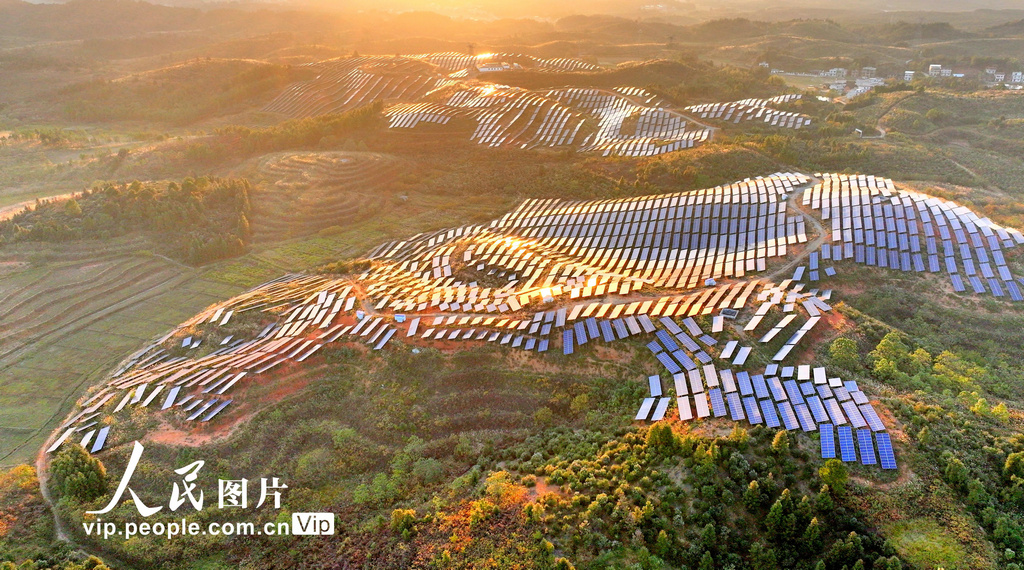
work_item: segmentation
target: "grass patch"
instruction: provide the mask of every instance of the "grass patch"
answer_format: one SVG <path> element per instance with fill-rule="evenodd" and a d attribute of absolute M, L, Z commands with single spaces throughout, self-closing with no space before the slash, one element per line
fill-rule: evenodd
<path fill-rule="evenodd" d="M 930 518 L 918 518 L 891 524 L 886 530 L 886 535 L 901 556 L 919 568 L 945 568 L 946 570 L 965 569 L 970 567 L 964 547 L 950 534 Z"/>

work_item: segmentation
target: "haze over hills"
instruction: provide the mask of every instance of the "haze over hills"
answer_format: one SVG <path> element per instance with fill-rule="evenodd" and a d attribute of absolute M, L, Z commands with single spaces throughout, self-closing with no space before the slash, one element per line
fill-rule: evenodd
<path fill-rule="evenodd" d="M 501 2 L 497 0 L 213 3 L 84 0 L 47 4 L 0 0 L 0 570 L 406 568 L 848 570 L 1021 569 L 1024 543 L 1024 64 L 1024 10 L 1013 2 L 810 2 Z"/>

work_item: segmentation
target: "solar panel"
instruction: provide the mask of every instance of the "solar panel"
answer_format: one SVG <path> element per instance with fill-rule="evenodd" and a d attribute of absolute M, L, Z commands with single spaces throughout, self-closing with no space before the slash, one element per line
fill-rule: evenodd
<path fill-rule="evenodd" d="M 802 430 L 806 432 L 810 432 L 816 430 L 816 424 L 805 404 L 794 404 L 794 411 L 799 422 Z"/>
<path fill-rule="evenodd" d="M 836 457 L 836 452 L 833 425 L 831 424 L 821 424 L 820 430 L 821 457 L 824 459 L 831 459 Z"/>
<path fill-rule="evenodd" d="M 866 429 L 859 429 L 857 432 L 858 444 L 860 455 L 860 460 L 863 465 L 873 465 L 877 464 L 877 461 L 872 440 L 871 431 Z"/>
<path fill-rule="evenodd" d="M 658 330 L 655 334 L 658 340 L 666 347 L 669 352 L 677 350 L 679 347 L 673 339 L 666 331 Z"/>
<path fill-rule="evenodd" d="M 672 356 L 687 370 L 692 370 L 698 367 L 693 361 L 686 353 L 681 350 L 676 350 L 672 352 Z"/>
<path fill-rule="evenodd" d="M 679 409 L 679 416 L 681 421 L 686 421 L 691 420 L 693 416 L 692 413 L 690 404 L 690 400 L 687 396 L 682 396 L 677 398 L 677 402 Z"/>
<path fill-rule="evenodd" d="M 646 420 L 650 416 L 651 410 L 656 401 L 656 398 L 645 398 L 642 403 L 641 407 L 635 417 L 635 420 L 639 421 Z"/>
<path fill-rule="evenodd" d="M 853 427 L 858 429 L 866 426 L 867 424 L 860 412 L 856 404 L 851 400 L 841 403 L 842 408 Z"/>
<path fill-rule="evenodd" d="M 683 396 L 690 392 L 686 383 L 686 374 L 680 372 L 672 375 L 672 380 L 675 385 L 676 395 Z"/>
<path fill-rule="evenodd" d="M 731 418 L 734 421 L 740 421 L 745 419 L 742 403 L 739 394 L 733 392 L 726 395 Z"/>
<path fill-rule="evenodd" d="M 682 371 L 682 369 L 671 357 L 671 356 L 664 352 L 658 352 L 655 356 L 664 367 L 672 374 L 678 373 Z"/>
<path fill-rule="evenodd" d="M 710 414 L 707 396 L 704 392 L 693 394 L 693 396 L 698 418 L 707 418 Z"/>
<path fill-rule="evenodd" d="M 828 415 L 825 411 L 821 401 L 816 396 L 812 396 L 806 399 L 808 408 L 817 423 L 828 423 L 830 420 Z"/>
<path fill-rule="evenodd" d="M 732 370 L 727 369 L 719 371 L 719 375 L 720 381 L 724 391 L 727 393 L 736 391 L 735 379 Z"/>
<path fill-rule="evenodd" d="M 587 336 L 584 323 L 582 321 L 575 323 L 574 328 L 577 344 L 581 345 L 587 343 Z"/>
<path fill-rule="evenodd" d="M 652 397 L 660 397 L 662 394 L 662 386 L 660 378 L 658 375 L 652 375 L 648 377 L 648 379 L 650 392 Z"/>
<path fill-rule="evenodd" d="M 855 447 L 851 427 L 846 425 L 838 426 L 838 436 L 841 459 L 845 462 L 853 462 L 857 460 Z"/>
<path fill-rule="evenodd" d="M 834 399 L 822 399 L 822 404 L 831 419 L 832 423 L 839 425 L 846 424 L 847 421 L 838 402 Z"/>
<path fill-rule="evenodd" d="M 803 403 L 803 397 L 797 384 L 794 380 L 788 380 L 783 383 L 789 399 L 794 405 Z"/>
<path fill-rule="evenodd" d="M 766 383 L 772 394 L 772 398 L 776 401 L 783 401 L 788 398 L 780 380 L 776 377 L 772 377 L 767 379 L 766 378 Z"/>
<path fill-rule="evenodd" d="M 797 421 L 793 410 L 789 402 L 779 402 L 777 405 L 779 411 L 779 415 L 786 430 L 794 430 L 801 427 Z"/>
<path fill-rule="evenodd" d="M 109 432 L 110 426 L 105 426 L 100 429 L 92 446 L 90 449 L 90 453 L 96 453 L 102 450 L 104 446 Z"/>
<path fill-rule="evenodd" d="M 759 375 L 752 376 L 752 380 L 754 389 L 758 398 L 760 399 L 769 398 L 770 396 L 768 389 L 763 376 Z"/>
<path fill-rule="evenodd" d="M 728 413 L 723 399 L 721 390 L 718 388 L 712 388 L 708 393 L 713 413 L 716 418 L 725 416 Z"/>
<path fill-rule="evenodd" d="M 771 428 L 776 428 L 781 425 L 773 403 L 769 400 L 760 400 L 759 404 L 765 420 L 766 425 Z"/>
<path fill-rule="evenodd" d="M 652 417 L 651 416 L 651 421 L 659 421 L 663 419 L 666 413 L 668 406 L 670 402 L 670 398 L 666 398 L 659 399 L 657 407 Z"/>
<path fill-rule="evenodd" d="M 600 326 L 603 340 L 606 342 L 612 342 L 616 340 L 615 336 L 613 332 L 611 323 L 608 321 L 601 321 Z"/>
<path fill-rule="evenodd" d="M 882 468 L 888 470 L 898 469 L 897 467 L 889 434 L 883 432 L 875 434 L 879 455 L 880 463 Z"/>
<path fill-rule="evenodd" d="M 860 404 L 859 409 L 863 416 L 869 428 L 873 431 L 884 431 L 885 428 L 876 412 L 870 403 Z"/>
<path fill-rule="evenodd" d="M 743 399 L 744 408 L 749 422 L 754 425 L 763 423 L 762 417 L 758 408 L 757 401 L 754 397 L 747 397 Z"/>
<path fill-rule="evenodd" d="M 563 355 L 569 355 L 573 354 L 574 350 L 573 345 L 573 329 L 565 329 L 563 332 Z"/>

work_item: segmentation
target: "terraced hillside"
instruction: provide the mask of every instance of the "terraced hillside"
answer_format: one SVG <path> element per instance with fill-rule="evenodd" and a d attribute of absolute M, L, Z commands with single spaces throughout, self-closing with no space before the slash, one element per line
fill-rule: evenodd
<path fill-rule="evenodd" d="M 327 228 L 343 226 L 358 218 L 367 218 L 384 208 L 388 197 L 387 184 L 397 176 L 390 158 L 382 154 L 354 152 L 316 152 L 312 153 L 286 153 L 273 155 L 261 159 L 258 171 L 266 183 L 262 188 L 255 191 L 255 206 L 252 226 L 255 242 L 265 243 L 312 234 Z"/>
<path fill-rule="evenodd" d="M 197 279 L 197 271 L 160 257 L 138 253 L 146 244 L 141 238 L 121 240 L 101 247 L 94 243 L 63 247 L 61 253 L 43 252 L 41 248 L 27 246 L 5 251 L 0 263 L 0 319 L 4 324 L 0 333 L 0 378 L 0 446 L 4 451 L 0 465 L 18 464 L 33 456 L 55 420 L 67 413 L 82 388 L 96 381 L 127 352 L 206 303 L 237 290 L 233 287 Z"/>

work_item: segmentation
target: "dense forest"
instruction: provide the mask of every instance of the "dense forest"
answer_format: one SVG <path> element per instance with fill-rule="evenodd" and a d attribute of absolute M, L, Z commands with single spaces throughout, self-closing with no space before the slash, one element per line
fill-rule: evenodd
<path fill-rule="evenodd" d="M 109 183 L 87 190 L 68 199 L 40 202 L 33 207 L 0 224 L 0 246 L 25 241 L 61 242 L 88 239 L 108 239 L 136 231 L 144 232 L 152 241 L 157 250 L 192 264 L 202 264 L 243 253 L 250 235 L 248 217 L 250 213 L 249 193 L 250 186 L 247 180 L 200 177 L 162 184 L 153 182 Z"/>

